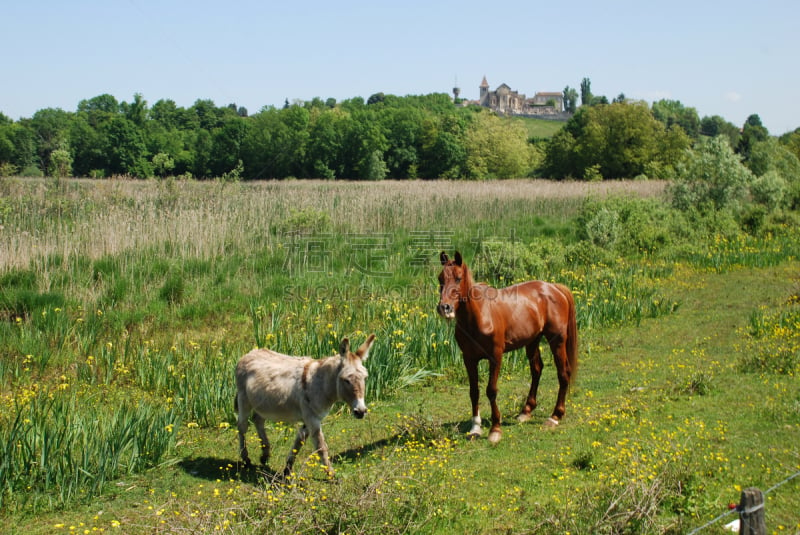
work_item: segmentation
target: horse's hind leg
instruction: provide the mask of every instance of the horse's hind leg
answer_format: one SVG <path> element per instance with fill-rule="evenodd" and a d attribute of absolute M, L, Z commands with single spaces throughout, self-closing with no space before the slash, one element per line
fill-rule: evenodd
<path fill-rule="evenodd" d="M 525 422 L 530 420 L 532 411 L 537 407 L 537 394 L 543 367 L 543 363 L 540 350 L 540 343 L 541 335 L 526 347 L 526 354 L 529 361 L 529 365 L 531 374 L 531 384 L 528 396 L 524 405 L 518 417 L 518 421 Z"/>
<path fill-rule="evenodd" d="M 557 399 L 552 415 L 545 424 L 551 426 L 556 426 L 565 415 L 565 401 L 571 379 L 571 372 L 568 361 L 564 337 L 556 335 L 549 340 L 550 345 L 553 355 L 558 377 L 559 387 Z"/>

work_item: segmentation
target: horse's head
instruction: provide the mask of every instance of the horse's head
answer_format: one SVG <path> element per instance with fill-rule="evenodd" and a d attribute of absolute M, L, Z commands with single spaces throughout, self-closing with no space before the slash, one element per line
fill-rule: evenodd
<path fill-rule="evenodd" d="M 363 418 L 367 411 L 365 400 L 365 383 L 368 373 L 363 363 L 368 357 L 369 350 L 375 338 L 375 334 L 371 334 L 363 344 L 354 353 L 350 352 L 349 340 L 345 338 L 341 341 L 340 348 L 341 367 L 337 380 L 337 391 L 340 399 L 346 402 L 351 409 L 354 416 L 359 419 Z"/>
<path fill-rule="evenodd" d="M 466 293 L 463 288 L 468 276 L 466 263 L 464 264 L 460 252 L 456 251 L 453 259 L 450 259 L 446 253 L 442 252 L 440 256 L 441 263 L 443 267 L 439 275 L 440 299 L 437 308 L 437 312 L 444 318 L 449 320 L 454 318 L 459 304 L 466 298 Z"/>

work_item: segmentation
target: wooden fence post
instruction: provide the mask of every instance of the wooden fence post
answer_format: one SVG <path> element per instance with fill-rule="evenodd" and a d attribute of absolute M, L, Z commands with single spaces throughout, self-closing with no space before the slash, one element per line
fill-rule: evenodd
<path fill-rule="evenodd" d="M 757 488 L 751 487 L 742 490 L 740 503 L 738 508 L 740 519 L 740 535 L 767 535 L 764 505 L 764 494 Z"/>

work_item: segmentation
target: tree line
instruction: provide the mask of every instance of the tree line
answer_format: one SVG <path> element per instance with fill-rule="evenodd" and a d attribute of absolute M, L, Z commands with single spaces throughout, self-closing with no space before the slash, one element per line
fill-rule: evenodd
<path fill-rule="evenodd" d="M 565 87 L 565 106 L 574 114 L 555 135 L 548 139 L 530 138 L 523 124 L 476 106 L 459 106 L 445 93 L 400 97 L 381 93 L 342 101 L 316 99 L 266 107 L 252 115 L 234 104 L 219 107 L 209 100 L 198 100 L 187 109 L 166 98 L 149 105 L 139 93 L 128 103 L 106 94 L 79 102 L 75 113 L 48 107 L 16 122 L 0 113 L 0 175 L 109 177 L 114 176 L 254 179 L 313 178 L 377 180 L 381 179 L 440 178 L 478 179 L 528 177 L 588 179 L 648 177 L 671 178 L 694 145 L 705 138 L 723 136 L 745 163 L 800 156 L 800 129 L 774 139 L 755 114 L 740 128 L 717 116 L 700 118 L 696 110 L 677 101 L 663 100 L 651 104 L 628 100 L 622 94 L 612 100 L 592 95 L 588 78 L 581 83 L 581 107 L 576 106 L 578 91 Z"/>

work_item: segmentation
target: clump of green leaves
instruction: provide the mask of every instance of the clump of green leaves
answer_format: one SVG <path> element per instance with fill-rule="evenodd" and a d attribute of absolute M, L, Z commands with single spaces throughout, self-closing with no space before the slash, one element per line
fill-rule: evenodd
<path fill-rule="evenodd" d="M 742 162 L 740 156 L 734 153 L 727 140 L 720 136 L 700 143 L 694 150 L 687 150 L 685 160 L 678 165 L 676 180 L 669 189 L 673 205 L 680 210 L 700 209 L 717 210 L 737 207 L 744 201 L 750 185 L 756 177 Z"/>
<path fill-rule="evenodd" d="M 759 310 L 751 315 L 749 328 L 746 333 L 746 339 L 740 364 L 742 370 L 764 373 L 772 373 L 794 375 L 800 371 L 800 307 L 796 302 L 792 302 L 782 310 L 775 311 Z"/>

